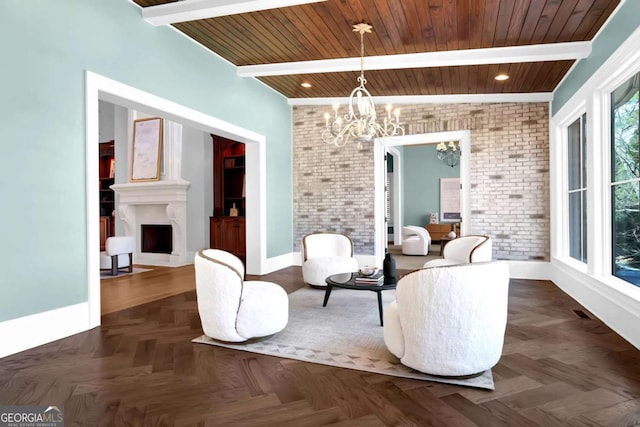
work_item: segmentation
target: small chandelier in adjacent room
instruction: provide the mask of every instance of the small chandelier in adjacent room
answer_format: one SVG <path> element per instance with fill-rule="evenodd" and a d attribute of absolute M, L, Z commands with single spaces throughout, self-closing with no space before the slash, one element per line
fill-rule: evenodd
<path fill-rule="evenodd" d="M 457 147 L 455 141 L 451 141 L 447 144 L 444 142 L 440 142 L 436 147 L 438 159 L 444 161 L 448 166 L 453 167 L 457 165 L 459 161 L 461 153 L 459 145 Z"/>
<path fill-rule="evenodd" d="M 361 55 L 360 60 L 361 71 L 357 81 L 361 84 L 350 93 L 348 111 L 342 118 L 338 112 L 339 106 L 334 104 L 334 116 L 332 120 L 329 112 L 325 113 L 326 127 L 322 134 L 322 139 L 325 143 L 339 147 L 345 146 L 352 139 L 357 142 L 358 149 L 362 148 L 362 142 L 370 142 L 376 137 L 404 135 L 404 129 L 399 120 L 399 110 L 396 109 L 392 117 L 392 108 L 389 104 L 386 109 L 387 113 L 382 125 L 377 122 L 374 102 L 370 93 L 365 87 L 366 81 L 364 74 L 364 33 L 370 33 L 372 28 L 369 24 L 361 23 L 353 26 L 353 31 L 360 34 Z"/>

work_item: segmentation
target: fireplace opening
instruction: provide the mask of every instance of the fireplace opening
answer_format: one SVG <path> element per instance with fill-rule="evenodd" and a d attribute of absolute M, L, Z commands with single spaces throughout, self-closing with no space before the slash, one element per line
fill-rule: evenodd
<path fill-rule="evenodd" d="M 142 248 L 141 252 L 157 253 L 172 254 L 172 225 L 141 224 L 141 234 Z"/>

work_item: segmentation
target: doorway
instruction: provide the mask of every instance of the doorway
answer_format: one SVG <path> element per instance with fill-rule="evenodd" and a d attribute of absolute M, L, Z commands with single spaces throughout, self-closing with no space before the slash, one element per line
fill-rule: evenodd
<path fill-rule="evenodd" d="M 460 172 L 461 194 L 460 206 L 462 220 L 460 233 L 464 235 L 470 232 L 471 213 L 470 204 L 470 150 L 471 132 L 467 130 L 440 132 L 394 137 L 379 138 L 375 140 L 374 153 L 374 206 L 375 238 L 374 251 L 377 263 L 381 265 L 387 243 L 387 229 L 385 225 L 385 201 L 384 190 L 386 169 L 384 160 L 387 152 L 394 154 L 394 173 L 397 173 L 393 182 L 394 205 L 396 214 L 393 223 L 394 230 L 402 230 L 402 184 L 398 175 L 402 169 L 402 159 L 396 147 L 401 146 L 429 144 L 436 144 L 442 141 L 458 141 L 461 152 L 460 163 Z M 401 232 L 395 232 L 394 237 L 394 245 L 401 245 Z"/>
<path fill-rule="evenodd" d="M 246 220 L 247 234 L 254 236 L 251 247 L 247 247 L 246 270 L 248 274 L 263 275 L 266 264 L 266 179 L 265 165 L 266 161 L 265 140 L 264 136 L 132 87 L 86 70 L 86 186 L 87 191 L 86 214 L 87 240 L 87 270 L 89 321 L 90 328 L 100 325 L 100 294 L 99 253 L 96 249 L 99 245 L 99 199 L 98 188 L 95 184 L 95 174 L 98 169 L 99 99 L 134 110 L 144 111 L 196 129 L 245 143 L 246 147 L 246 203 L 247 211 Z"/>

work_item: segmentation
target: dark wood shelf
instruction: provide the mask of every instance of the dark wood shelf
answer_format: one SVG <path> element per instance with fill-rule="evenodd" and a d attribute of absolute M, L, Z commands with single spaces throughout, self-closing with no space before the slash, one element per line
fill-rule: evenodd
<path fill-rule="evenodd" d="M 210 219 L 210 248 L 219 248 L 232 253 L 244 261 L 246 256 L 245 199 L 242 195 L 244 190 L 245 180 L 245 148 L 244 144 L 213 135 L 213 184 L 214 208 L 213 215 Z M 229 216 L 233 207 L 237 210 L 238 216 Z"/>

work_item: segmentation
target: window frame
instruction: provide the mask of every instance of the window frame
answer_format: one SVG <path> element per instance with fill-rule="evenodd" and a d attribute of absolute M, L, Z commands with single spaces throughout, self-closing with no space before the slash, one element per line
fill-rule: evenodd
<path fill-rule="evenodd" d="M 588 172 L 584 174 L 584 183 L 582 170 L 588 168 L 588 142 L 585 138 L 585 134 L 588 135 L 586 127 L 588 124 L 588 115 L 586 111 L 582 111 L 574 120 L 569 122 L 564 128 L 564 143 L 566 175 L 566 184 L 563 186 L 565 198 L 565 208 L 563 218 L 564 228 L 566 235 L 562 238 L 565 245 L 563 252 L 565 256 L 570 258 L 582 264 L 588 264 L 588 255 L 589 241 L 586 233 L 585 226 L 588 230 L 589 219 L 588 214 L 589 186 Z M 571 194 L 580 194 L 584 191 L 586 198 L 586 204 L 581 205 L 581 213 L 585 219 L 581 225 L 581 235 L 580 239 L 581 247 L 581 253 L 586 261 L 576 258 L 571 255 L 571 243 L 570 228 L 572 218 L 569 199 Z M 571 162 L 569 145 L 570 143 L 569 134 L 569 130 L 577 121 L 579 124 L 580 139 L 579 143 L 580 169 L 579 173 L 581 182 L 579 188 L 571 189 L 569 181 L 569 163 Z M 584 253 L 582 251 L 586 249 Z"/>

